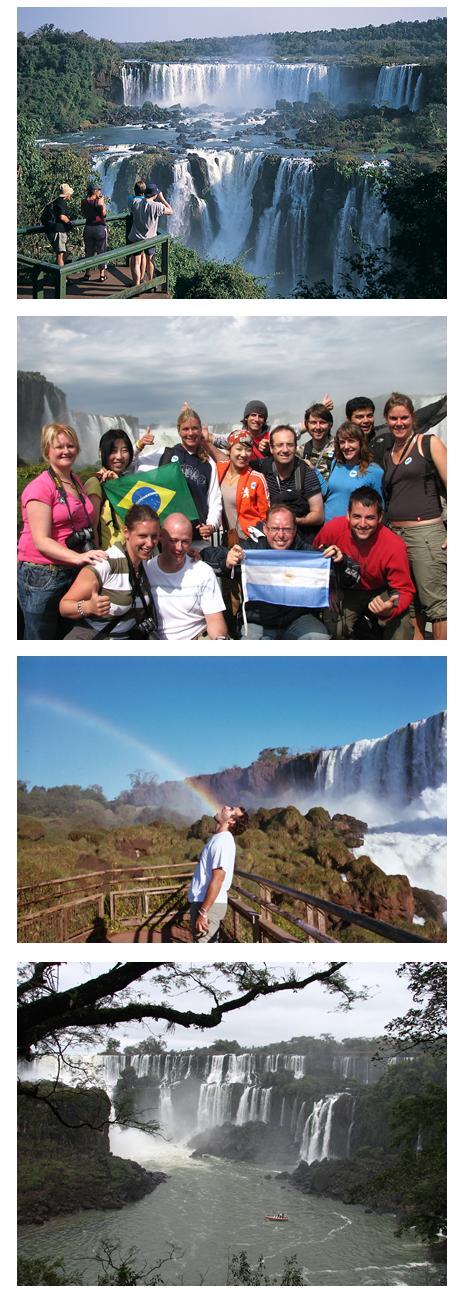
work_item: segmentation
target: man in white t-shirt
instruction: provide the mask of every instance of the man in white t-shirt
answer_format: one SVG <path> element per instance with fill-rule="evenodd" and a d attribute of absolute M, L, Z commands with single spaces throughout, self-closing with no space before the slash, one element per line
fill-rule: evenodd
<path fill-rule="evenodd" d="M 217 939 L 218 930 L 226 912 L 228 895 L 234 873 L 236 849 L 234 835 L 244 831 L 248 823 L 248 816 L 244 808 L 225 805 L 215 816 L 216 830 L 204 846 L 193 876 L 189 892 L 190 911 L 193 940 L 198 943 L 206 943 Z"/>
<path fill-rule="evenodd" d="M 161 554 L 145 564 L 150 587 L 153 593 L 158 617 L 159 640 L 193 640 L 204 636 L 214 640 L 225 640 L 229 637 L 224 616 L 225 604 L 216 578 L 210 567 L 202 561 L 189 560 L 188 553 L 192 543 L 192 525 L 182 513 L 173 513 L 163 522 L 160 539 L 161 545 Z"/>

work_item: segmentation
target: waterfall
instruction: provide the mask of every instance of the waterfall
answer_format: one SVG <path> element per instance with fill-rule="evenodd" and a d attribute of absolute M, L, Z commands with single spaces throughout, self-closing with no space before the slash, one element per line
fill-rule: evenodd
<path fill-rule="evenodd" d="M 165 1081 L 160 1084 L 159 1103 L 160 1127 L 166 1131 L 172 1134 L 174 1117 L 171 1086 Z"/>
<path fill-rule="evenodd" d="M 333 1116 L 336 1104 L 343 1096 L 341 1092 L 315 1102 L 313 1109 L 306 1122 L 303 1137 L 300 1158 L 308 1164 L 317 1161 L 322 1161 L 333 1157 L 332 1142 L 332 1136 Z"/>
<path fill-rule="evenodd" d="M 362 287 L 363 277 L 351 272 L 348 259 L 359 251 L 353 235 L 356 235 L 363 246 L 370 251 L 380 249 L 389 252 L 390 242 L 390 218 L 382 207 L 378 193 L 366 176 L 361 191 L 361 182 L 356 182 L 349 190 L 339 216 L 333 259 L 332 280 L 333 289 L 336 294 L 342 287 L 346 279 L 349 279 L 354 292 L 357 293 Z"/>
<path fill-rule="evenodd" d="M 272 1088 L 262 1088 L 258 1086 L 247 1086 L 241 1095 L 235 1120 L 236 1125 L 243 1125 L 249 1122 L 260 1121 L 266 1123 L 270 1120 L 271 1106 L 271 1096 Z"/>
<path fill-rule="evenodd" d="M 393 109 L 407 107 L 413 112 L 418 111 L 421 104 L 421 90 L 422 72 L 418 73 L 418 64 L 405 64 L 401 65 L 385 66 L 380 69 L 374 95 L 374 106 L 379 107 L 385 106 Z"/>
<path fill-rule="evenodd" d="M 274 276 L 273 287 L 275 293 L 286 292 L 296 286 L 300 279 L 307 276 L 309 245 L 310 213 L 315 187 L 315 173 L 312 160 L 308 158 L 291 158 L 283 157 L 279 163 L 271 206 L 261 215 L 254 254 L 249 256 L 247 265 L 252 274 Z"/>
<path fill-rule="evenodd" d="M 319 63 L 277 63 L 271 60 L 253 62 L 163 63 L 124 63 L 122 70 L 124 105 L 138 107 L 147 101 L 169 108 L 178 104 L 190 108 L 204 105 L 219 109 L 249 110 L 259 107 L 274 108 L 277 99 L 307 103 L 313 93 L 319 92 L 333 103 L 343 103 L 345 91 L 340 69 Z"/>
<path fill-rule="evenodd" d="M 80 457 L 83 462 L 96 460 L 100 439 L 103 433 L 112 428 L 123 429 L 128 435 L 133 443 L 138 438 L 139 432 L 138 418 L 119 415 L 106 416 L 76 411 L 70 411 L 70 424 L 75 428 L 80 444 L 81 452 Z"/>
<path fill-rule="evenodd" d="M 315 775 L 315 789 L 325 794 L 332 792 L 334 799 L 353 794 L 373 793 L 382 802 L 386 800 L 396 810 L 403 810 L 426 789 L 440 787 L 446 779 L 446 714 L 442 712 L 426 719 L 408 725 L 378 739 L 362 739 L 344 746 L 320 752 Z"/>
<path fill-rule="evenodd" d="M 349 1079 L 357 1081 L 361 1085 L 369 1085 L 381 1075 L 381 1065 L 372 1063 L 368 1055 L 342 1055 L 344 1056 L 333 1056 L 333 1071 L 345 1080 Z"/>

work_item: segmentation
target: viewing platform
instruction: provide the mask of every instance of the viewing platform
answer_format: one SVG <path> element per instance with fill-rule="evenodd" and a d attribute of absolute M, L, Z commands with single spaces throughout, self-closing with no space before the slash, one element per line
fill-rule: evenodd
<path fill-rule="evenodd" d="M 104 941 L 125 943 L 192 943 L 187 895 L 196 862 L 165 865 L 137 865 L 113 870 L 103 869 L 18 888 L 18 941 L 87 943 Z M 345 927 L 356 927 L 385 941 L 427 944 L 427 939 L 415 933 L 302 891 L 257 873 L 236 870 L 219 939 L 227 943 L 303 942 L 329 944 L 345 941 Z M 344 924 L 337 937 L 330 934 L 328 929 L 334 920 Z"/>
<path fill-rule="evenodd" d="M 17 232 L 20 249 L 17 256 L 17 298 L 22 299 L 45 299 L 88 298 L 97 300 L 145 296 L 155 299 L 170 299 L 169 284 L 169 259 L 170 237 L 159 235 L 133 243 L 128 242 L 128 232 L 130 228 L 130 213 L 125 212 L 112 216 L 106 216 L 106 224 L 124 221 L 126 232 L 125 243 L 89 258 L 71 256 L 71 231 L 69 235 L 69 259 L 63 267 L 57 267 L 49 244 L 49 257 L 38 258 L 26 252 L 27 238 L 45 234 L 45 228 L 41 225 L 18 228 Z M 133 286 L 129 267 L 130 257 L 150 251 L 154 252 L 155 266 L 154 278 Z M 72 222 L 72 230 L 84 228 L 85 222 L 82 218 Z M 106 280 L 99 281 L 99 271 L 106 266 Z M 86 273 L 93 273 L 90 279 L 86 279 Z"/>

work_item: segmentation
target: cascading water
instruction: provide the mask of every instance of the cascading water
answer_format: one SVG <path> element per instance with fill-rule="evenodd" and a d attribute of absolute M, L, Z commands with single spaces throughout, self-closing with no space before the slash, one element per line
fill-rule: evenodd
<path fill-rule="evenodd" d="M 164 107 L 180 104 L 189 108 L 205 105 L 220 109 L 252 109 L 257 107 L 274 108 L 278 99 L 307 103 L 314 92 L 322 93 L 331 103 L 342 103 L 345 92 L 340 70 L 320 63 L 282 64 L 267 60 L 247 63 L 125 63 L 122 69 L 124 105 L 138 107 L 148 101 Z"/>
<path fill-rule="evenodd" d="M 349 813 L 362 816 L 370 826 L 362 849 L 388 874 L 406 873 L 412 885 L 446 894 L 446 713 L 439 714 L 407 726 L 379 739 L 363 739 L 349 745 L 320 753 L 314 784 L 315 793 L 322 793 L 324 803 L 331 813 L 343 808 Z"/>
<path fill-rule="evenodd" d="M 248 62 L 162 63 L 126 62 L 121 69 L 124 105 L 139 108 L 147 101 L 165 107 L 180 106 L 190 108 L 206 107 L 247 111 L 258 107 L 274 108 L 278 99 L 308 103 L 314 93 L 318 92 L 334 105 L 343 106 L 351 102 L 369 102 L 394 108 L 406 106 L 415 112 L 419 106 L 417 91 L 422 75 L 416 64 L 409 64 L 383 67 L 377 76 L 371 69 L 354 69 L 314 62 L 282 63 L 267 59 Z"/>
<path fill-rule="evenodd" d="M 333 1142 L 333 1125 L 335 1118 L 336 1104 L 345 1097 L 350 1100 L 351 1098 L 346 1092 L 327 1096 L 315 1103 L 305 1125 L 300 1154 L 301 1159 L 308 1164 L 319 1161 L 342 1156 L 337 1150 L 341 1147 Z M 348 1142 L 348 1134 L 347 1132 L 346 1147 Z"/>
<path fill-rule="evenodd" d="M 332 790 L 334 796 L 340 797 L 356 793 L 374 792 L 383 801 L 390 802 L 396 810 L 405 810 L 408 803 L 419 797 L 424 789 L 444 783 L 446 776 L 446 714 L 441 712 L 426 719 L 415 722 L 377 739 L 362 739 L 341 747 L 320 751 L 315 777 L 315 788 L 325 794 Z"/>
<path fill-rule="evenodd" d="M 378 77 L 373 102 L 376 107 L 387 107 L 394 109 L 406 107 L 415 113 L 421 106 L 421 89 L 422 75 L 417 64 L 405 64 L 381 67 Z"/>

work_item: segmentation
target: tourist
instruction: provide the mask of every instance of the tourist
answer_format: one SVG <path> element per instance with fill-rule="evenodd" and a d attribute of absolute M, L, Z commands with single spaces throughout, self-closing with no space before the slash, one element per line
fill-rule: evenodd
<path fill-rule="evenodd" d="M 220 527 L 222 515 L 222 502 L 215 463 L 210 456 L 202 431 L 202 422 L 197 412 L 189 408 L 180 410 L 177 422 L 177 429 L 182 442 L 170 448 L 165 448 L 161 455 L 159 466 L 178 462 L 186 479 L 198 513 L 199 521 L 194 526 L 194 538 L 198 540 L 209 539 L 214 531 Z"/>
<path fill-rule="evenodd" d="M 83 568 L 60 603 L 60 614 L 68 620 L 79 621 L 68 635 L 66 639 L 154 639 L 158 637 L 156 610 L 144 564 L 152 557 L 160 537 L 160 522 L 157 513 L 147 506 L 135 505 L 126 514 L 124 525 L 124 541 L 112 544 L 103 558 Z"/>
<path fill-rule="evenodd" d="M 41 454 L 48 467 L 27 485 L 22 494 L 23 527 L 18 546 L 18 588 L 20 605 L 24 616 L 24 636 L 26 640 L 54 639 L 61 636 L 62 628 L 59 616 L 59 600 L 72 584 L 76 569 L 103 558 L 103 552 L 96 549 L 92 523 L 92 505 L 80 480 L 72 470 L 80 449 L 76 431 L 66 424 L 52 423 L 44 426 L 41 435 Z"/>
<path fill-rule="evenodd" d="M 107 248 L 106 206 L 100 187 L 94 184 L 88 184 L 87 193 L 81 204 L 81 211 L 85 221 L 83 233 L 85 252 L 85 257 L 89 258 L 104 253 Z M 99 267 L 99 281 L 106 282 L 106 264 Z M 90 269 L 84 272 L 84 280 L 90 280 Z"/>
<path fill-rule="evenodd" d="M 46 235 L 56 255 L 57 267 L 63 267 L 66 259 L 68 235 L 72 225 L 68 207 L 68 203 L 74 192 L 73 188 L 67 183 L 62 183 L 56 198 L 46 205 L 41 216 Z"/>
<path fill-rule="evenodd" d="M 93 525 L 96 541 L 105 550 L 117 542 L 123 543 L 124 537 L 123 521 L 117 516 L 104 491 L 104 479 L 109 478 L 117 478 L 126 474 L 133 460 L 134 452 L 130 438 L 123 429 L 113 428 L 105 432 L 100 439 L 99 449 L 104 475 L 100 473 L 90 477 L 85 483 L 85 490 L 91 501 L 93 512 Z"/>
<path fill-rule="evenodd" d="M 205 844 L 193 875 L 188 897 L 190 904 L 191 925 L 193 941 L 199 943 L 217 942 L 219 929 L 227 910 L 228 892 L 231 886 L 235 865 L 236 847 L 234 836 L 245 831 L 248 825 L 248 816 L 244 808 L 225 805 L 215 816 L 216 831 Z"/>
<path fill-rule="evenodd" d="M 328 640 L 330 636 L 317 614 L 304 607 L 294 607 L 258 601 L 245 603 L 245 625 L 242 637 L 252 640 L 306 640 L 315 639 Z M 232 570 L 238 575 L 245 550 L 260 550 L 312 552 L 310 545 L 299 536 L 294 509 L 282 504 L 275 504 L 269 508 L 263 532 L 259 531 L 256 538 L 251 538 L 246 549 L 238 544 L 231 548 L 205 548 L 201 556 L 219 573 Z"/>
<path fill-rule="evenodd" d="M 306 410 L 304 416 L 304 424 L 307 437 L 300 449 L 302 457 L 316 470 L 320 472 L 323 478 L 327 481 L 329 477 L 332 459 L 334 454 L 334 440 L 332 434 L 333 416 L 328 407 L 323 404 L 315 403 Z"/>
<path fill-rule="evenodd" d="M 337 516 L 342 516 L 347 513 L 349 499 L 353 489 L 365 486 L 371 487 L 381 494 L 383 470 L 372 461 L 367 438 L 361 427 L 346 421 L 337 430 L 334 443 L 334 454 L 328 481 L 321 479 L 324 503 L 324 514 L 325 522 Z"/>
<path fill-rule="evenodd" d="M 157 235 L 158 223 L 161 216 L 169 216 L 173 214 L 173 210 L 159 189 L 146 186 L 137 182 L 134 187 L 135 193 L 131 205 L 132 224 L 128 237 L 128 242 L 133 243 L 151 238 Z M 144 278 L 149 281 L 153 278 L 155 270 L 154 258 L 150 247 L 146 251 L 131 256 L 131 272 L 133 284 L 138 286 Z"/>
<path fill-rule="evenodd" d="M 159 639 L 164 640 L 194 640 L 204 638 L 215 640 L 225 640 L 229 637 L 224 616 L 225 606 L 217 580 L 210 566 L 202 560 L 191 560 L 188 554 L 192 545 L 192 525 L 182 513 L 172 513 L 163 521 L 160 538 L 161 554 L 147 563 L 146 568 L 148 578 L 155 600 L 158 615 Z"/>
<path fill-rule="evenodd" d="M 447 573 L 446 551 L 447 539 L 443 518 L 441 496 L 445 490 L 447 478 L 447 452 L 443 443 L 434 435 L 420 435 L 416 428 L 414 407 L 411 398 L 394 392 L 385 403 L 384 415 L 394 440 L 392 450 L 385 453 L 383 485 L 387 508 L 386 518 L 390 528 L 405 542 L 417 591 L 415 626 L 415 640 L 424 639 L 426 620 L 431 622 L 433 640 L 444 640 L 447 635 L 446 577 Z"/>
<path fill-rule="evenodd" d="M 251 400 L 245 405 L 241 425 L 250 435 L 253 441 L 253 451 L 252 458 L 254 462 L 270 454 L 269 429 L 267 422 L 268 418 L 268 408 L 262 400 Z"/>
<path fill-rule="evenodd" d="M 248 532 L 249 526 L 259 526 L 266 518 L 269 502 L 269 495 L 266 481 L 263 474 L 252 469 L 250 464 L 253 448 L 253 439 L 246 431 L 240 430 L 232 433 L 228 438 L 229 460 L 217 461 L 217 472 L 222 496 L 224 541 L 230 546 L 237 542 L 249 538 Z"/>
<path fill-rule="evenodd" d="M 272 430 L 270 436 L 271 456 L 263 460 L 262 471 L 267 483 L 271 503 L 283 503 L 294 508 L 297 527 L 301 538 L 311 540 L 323 521 L 323 508 L 322 485 L 313 468 L 296 455 L 297 443 L 297 434 L 291 425 L 279 425 Z"/>
<path fill-rule="evenodd" d="M 223 509 L 223 543 L 229 547 L 248 540 L 250 527 L 260 527 L 266 518 L 269 505 L 269 495 L 266 482 L 263 475 L 249 466 L 253 448 L 253 440 L 246 430 L 232 432 L 228 439 L 229 460 L 217 461 L 217 471 L 222 495 Z M 235 637 L 242 596 L 239 577 L 225 571 L 222 580 L 222 590 L 226 605 L 228 625 L 231 634 Z"/>
<path fill-rule="evenodd" d="M 383 504 L 380 495 L 371 487 L 360 486 L 350 496 L 347 515 L 333 518 L 325 524 L 315 538 L 314 546 L 335 562 L 338 579 L 343 560 L 356 562 L 355 578 L 357 582 L 354 588 L 340 586 L 338 609 L 327 613 L 323 619 L 335 638 L 343 638 L 375 636 L 387 640 L 408 640 L 413 638 L 412 620 L 409 611 L 414 593 L 406 546 L 383 523 Z"/>
<path fill-rule="evenodd" d="M 392 433 L 387 425 L 374 425 L 375 407 L 372 399 L 360 396 L 353 398 L 346 403 L 346 418 L 361 428 L 368 439 L 372 459 L 383 468 L 385 452 L 391 450 L 394 441 Z M 445 396 L 418 409 L 415 414 L 416 428 L 419 433 L 425 433 L 447 416 L 447 401 Z"/>

